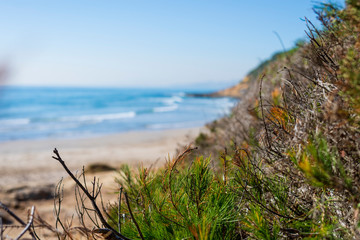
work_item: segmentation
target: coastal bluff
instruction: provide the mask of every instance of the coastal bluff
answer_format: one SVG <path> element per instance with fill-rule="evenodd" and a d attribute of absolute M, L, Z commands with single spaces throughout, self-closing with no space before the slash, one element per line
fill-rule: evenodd
<path fill-rule="evenodd" d="M 225 89 L 214 92 L 208 93 L 188 93 L 187 96 L 192 97 L 208 97 L 213 98 L 224 97 L 228 97 L 240 99 L 241 97 L 246 91 L 249 87 L 249 76 L 246 76 L 244 79 L 235 85 Z"/>

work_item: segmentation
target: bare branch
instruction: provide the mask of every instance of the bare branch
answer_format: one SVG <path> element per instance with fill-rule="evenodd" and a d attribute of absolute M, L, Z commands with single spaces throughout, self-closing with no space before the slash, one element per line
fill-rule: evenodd
<path fill-rule="evenodd" d="M 89 199 L 96 213 L 96 216 L 98 216 L 101 222 L 104 226 L 110 230 L 121 239 L 126 240 L 131 240 L 118 232 L 112 227 L 109 225 L 103 216 L 99 208 L 96 203 L 96 198 L 89 193 L 89 192 L 80 182 L 72 173 L 68 168 L 65 163 L 62 159 L 57 149 L 55 148 L 53 152 L 57 156 L 53 156 L 53 158 L 59 162 L 68 174 L 73 180 L 76 184 L 84 193 Z"/>
<path fill-rule="evenodd" d="M 139 226 L 134 216 L 133 215 L 130 205 L 128 197 L 126 192 L 124 192 L 124 194 L 127 206 L 132 219 L 135 225 L 140 236 L 142 240 L 146 240 L 145 239 L 143 236 Z"/>
<path fill-rule="evenodd" d="M 22 231 L 15 239 L 16 240 L 20 239 L 30 228 L 31 224 L 32 225 L 34 217 L 35 208 L 36 207 L 32 206 L 30 214 L 28 223 Z"/>
<path fill-rule="evenodd" d="M 118 207 L 118 230 L 121 234 L 121 197 L 123 188 L 120 186 L 119 192 Z"/>
<path fill-rule="evenodd" d="M 0 208 L 2 208 L 4 210 L 10 215 L 23 226 L 26 226 L 26 223 L 23 221 L 15 214 L 5 205 L 1 202 L 0 203 Z M 29 231 L 31 236 L 32 236 L 33 239 L 36 239 L 35 235 L 32 231 L 31 228 Z"/>

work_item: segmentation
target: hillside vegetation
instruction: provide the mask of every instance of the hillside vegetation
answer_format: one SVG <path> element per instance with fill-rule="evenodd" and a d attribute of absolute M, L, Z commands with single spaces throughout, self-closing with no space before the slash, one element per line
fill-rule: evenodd
<path fill-rule="evenodd" d="M 134 175 L 125 167 L 122 172 L 123 176 L 119 180 L 129 196 L 138 227 L 129 219 L 122 224 L 121 232 L 130 238 L 138 239 L 140 230 L 145 239 L 279 239 L 283 238 L 350 239 L 360 238 L 359 228 L 360 186 L 359 146 L 360 100 L 359 88 L 360 74 L 360 1 L 347 1 L 346 9 L 340 10 L 331 5 L 324 5 L 317 14 L 324 27 L 318 31 L 310 21 L 306 21 L 308 42 L 289 51 L 277 55 L 249 74 L 246 80 L 233 88 L 240 91 L 241 100 L 230 116 L 209 124 L 210 133 L 200 135 L 197 139 L 198 150 L 188 149 L 180 156 L 171 160 L 165 168 L 157 171 L 142 169 Z M 114 208 L 113 216 L 118 211 Z"/>

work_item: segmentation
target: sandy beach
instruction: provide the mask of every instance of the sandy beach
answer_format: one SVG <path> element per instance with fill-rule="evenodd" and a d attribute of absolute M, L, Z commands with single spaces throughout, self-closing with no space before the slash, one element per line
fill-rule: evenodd
<path fill-rule="evenodd" d="M 70 219 L 76 215 L 75 207 L 74 188 L 75 184 L 56 160 L 52 159 L 54 147 L 56 147 L 69 168 L 74 173 L 80 173 L 82 167 L 98 163 L 117 168 L 123 164 L 127 164 L 134 167 L 142 164 L 146 167 L 152 165 L 160 166 L 165 163 L 167 157 L 174 155 L 179 147 L 190 144 L 199 133 L 202 128 L 181 129 L 156 131 L 137 131 L 104 136 L 78 139 L 55 139 L 27 140 L 3 142 L 0 145 L 0 201 L 4 203 L 22 219 L 26 219 L 28 209 L 35 205 L 37 214 L 51 225 L 54 223 L 54 202 L 52 195 L 59 180 L 64 176 L 63 187 L 64 198 L 62 203 L 61 218 Z M 102 192 L 105 202 L 115 202 L 117 198 L 116 192 L 118 187 L 114 179 L 120 176 L 116 171 L 88 172 L 86 176 L 89 185 L 95 175 L 103 185 Z M 39 229 L 40 234 L 47 239 L 57 239 L 51 231 Z M 45 197 L 37 199 L 36 194 L 42 195 L 41 189 L 45 189 Z M 14 229 L 8 234 L 16 235 L 18 229 Z M 79 226 L 78 218 L 74 218 L 74 225 Z M 1 210 L 0 216 L 10 218 Z M 88 218 L 84 220 L 91 226 Z"/>
<path fill-rule="evenodd" d="M 125 163 L 134 166 L 141 164 L 148 166 L 155 163 L 160 164 L 164 163 L 167 156 L 175 154 L 176 148 L 183 144 L 189 144 L 194 137 L 199 133 L 200 128 L 192 128 L 190 129 L 181 129 L 158 131 L 137 131 L 104 136 L 78 139 L 53 139 L 31 140 L 12 141 L 0 143 L 0 189 L 8 188 L 12 186 L 27 184 L 54 183 L 58 182 L 61 177 L 65 177 L 66 174 L 59 163 L 52 159 L 53 154 L 52 151 L 56 147 L 69 168 L 74 172 L 82 170 L 82 166 L 87 166 L 94 163 L 104 163 L 116 168 Z"/>

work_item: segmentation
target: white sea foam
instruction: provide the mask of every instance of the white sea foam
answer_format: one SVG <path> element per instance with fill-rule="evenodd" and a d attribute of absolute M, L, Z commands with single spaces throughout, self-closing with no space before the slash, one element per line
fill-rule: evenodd
<path fill-rule="evenodd" d="M 155 107 L 153 110 L 153 112 L 157 113 L 162 112 L 168 112 L 176 110 L 178 107 L 178 105 L 169 105 L 171 106 Z"/>
<path fill-rule="evenodd" d="M 165 98 L 162 102 L 166 104 L 171 105 L 176 103 L 180 103 L 184 100 L 180 97 L 178 96 L 172 96 L 174 97 L 166 98 Z"/>
<path fill-rule="evenodd" d="M 69 121 L 88 122 L 101 122 L 107 120 L 114 120 L 119 119 L 132 118 L 136 116 L 136 113 L 132 111 L 131 112 L 115 113 L 110 114 L 90 115 L 75 116 L 63 117 L 60 119 L 63 121 Z"/>

